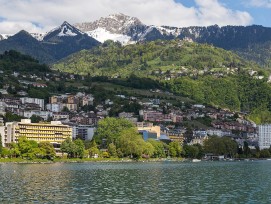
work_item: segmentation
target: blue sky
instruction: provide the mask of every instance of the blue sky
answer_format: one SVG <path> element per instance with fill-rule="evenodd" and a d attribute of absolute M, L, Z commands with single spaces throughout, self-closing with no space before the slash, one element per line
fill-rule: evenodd
<path fill-rule="evenodd" d="M 59 25 L 66 20 L 71 24 L 85 22 L 90 22 L 97 20 L 101 17 L 105 17 L 111 14 L 120 13 L 139 18 L 145 25 L 155 25 L 159 26 L 164 25 L 179 27 L 198 26 L 207 26 L 216 24 L 220 26 L 231 25 L 241 25 L 245 26 L 255 24 L 271 27 L 271 0 L 81 0 L 77 1 L 73 0 L 0 0 L 0 34 L 13 34 L 23 29 L 29 32 L 47 32 Z"/>
<path fill-rule="evenodd" d="M 253 19 L 251 24 L 253 24 L 262 25 L 267 27 L 271 27 L 271 0 L 221 0 L 218 2 L 220 2 L 230 9 L 233 10 L 245 11 L 249 13 Z M 175 2 L 180 3 L 188 7 L 197 7 L 197 6 L 194 0 L 175 0 Z"/>

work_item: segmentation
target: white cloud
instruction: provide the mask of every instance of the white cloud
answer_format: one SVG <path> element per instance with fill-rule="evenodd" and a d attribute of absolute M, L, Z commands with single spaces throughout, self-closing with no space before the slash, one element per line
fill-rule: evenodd
<path fill-rule="evenodd" d="M 166 25 L 180 27 L 195 25 L 203 26 L 217 24 L 221 26 L 226 25 L 246 25 L 251 24 L 252 18 L 247 12 L 234 10 L 228 8 L 217 0 L 195 0 L 195 7 L 186 7 L 182 4 L 178 3 L 173 0 L 86 0 L 77 1 L 71 0 L 11 0 L 0 0 L 0 19 L 3 18 L 2 23 L 0 20 L 0 33 L 12 33 L 17 32 L 22 29 L 32 32 L 41 31 L 45 32 L 59 25 L 65 20 L 71 23 L 84 22 L 90 22 L 109 15 L 110 14 L 120 12 L 132 16 L 137 17 L 144 23 L 148 25 Z"/>
<path fill-rule="evenodd" d="M 267 8 L 271 8 L 271 0 L 250 0 L 249 3 L 250 6 L 260 7 Z"/>
<path fill-rule="evenodd" d="M 252 18 L 249 13 L 236 10 L 237 11 L 234 11 L 228 8 L 217 0 L 195 0 L 198 6 L 198 10 L 197 11 L 199 22 L 203 25 L 217 24 L 220 25 L 247 25 L 251 23 L 253 19 Z"/>

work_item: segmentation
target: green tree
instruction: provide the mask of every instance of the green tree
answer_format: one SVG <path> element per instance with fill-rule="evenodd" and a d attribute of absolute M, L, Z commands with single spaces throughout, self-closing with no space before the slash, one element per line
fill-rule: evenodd
<path fill-rule="evenodd" d="M 184 148 L 184 153 L 185 157 L 190 158 L 197 158 L 199 154 L 199 148 L 197 146 L 191 145 L 185 145 Z"/>
<path fill-rule="evenodd" d="M 95 133 L 94 137 L 95 141 L 99 144 L 102 144 L 102 140 L 105 139 L 107 143 L 107 145 L 113 142 L 114 143 L 120 135 L 121 131 L 134 127 L 133 123 L 125 119 L 112 118 L 108 117 L 99 121 L 97 130 Z"/>
<path fill-rule="evenodd" d="M 90 149 L 92 147 L 97 147 L 97 144 L 95 140 L 93 138 L 92 140 L 88 140 L 84 141 L 85 150 L 86 149 Z"/>
<path fill-rule="evenodd" d="M 244 146 L 243 148 L 244 154 L 247 158 L 248 157 L 250 153 L 250 149 L 247 141 L 244 141 Z"/>
<path fill-rule="evenodd" d="M 43 158 L 50 159 L 48 160 L 53 160 L 56 155 L 55 149 L 54 148 L 52 144 L 48 142 L 40 142 L 38 145 L 38 147 L 42 150 L 40 151 L 44 153 Z"/>
<path fill-rule="evenodd" d="M 63 153 L 67 153 L 68 154 L 68 158 L 74 158 L 77 152 L 77 145 L 70 139 L 72 138 L 68 138 L 61 144 L 60 148 Z"/>
<path fill-rule="evenodd" d="M 182 151 L 182 147 L 180 146 L 179 142 L 174 141 L 170 143 L 169 146 L 169 152 L 170 156 L 175 157 L 179 157 Z"/>
<path fill-rule="evenodd" d="M 163 143 L 161 141 L 157 141 L 153 139 L 149 139 L 149 140 L 146 141 L 150 143 L 151 143 L 154 148 L 153 157 L 158 158 L 165 158 L 166 156 Z"/>
<path fill-rule="evenodd" d="M 271 155 L 268 149 L 262 149 L 264 150 L 260 150 L 260 155 L 259 153 L 260 158 L 270 158 Z"/>
<path fill-rule="evenodd" d="M 84 152 L 85 148 L 84 150 L 84 144 L 82 140 L 80 139 L 76 139 L 74 142 L 74 143 L 76 146 L 76 157 L 83 158 L 84 156 Z"/>
<path fill-rule="evenodd" d="M 210 153 L 212 153 L 216 155 L 223 155 L 227 156 L 232 157 L 237 153 L 238 147 L 237 143 L 230 138 L 228 137 L 222 137 L 222 138 L 215 136 L 211 136 L 213 137 L 209 137 L 209 139 L 204 141 L 204 148 L 205 152 Z"/>
<path fill-rule="evenodd" d="M 10 156 L 10 150 L 7 148 L 3 147 L 2 151 L 1 156 L 5 158 L 6 157 Z"/>
<path fill-rule="evenodd" d="M 4 119 L 6 123 L 7 122 L 10 122 L 17 121 L 19 122 L 24 118 L 16 114 L 10 113 L 12 112 L 7 112 Z"/>
<path fill-rule="evenodd" d="M 65 105 L 62 110 L 62 112 L 70 112 L 70 111 Z"/>
<path fill-rule="evenodd" d="M 188 127 L 186 130 L 185 134 L 184 132 L 184 141 L 186 144 L 191 142 L 191 141 L 193 138 L 193 131 L 191 127 Z"/>
<path fill-rule="evenodd" d="M 43 118 L 34 114 L 34 116 L 33 114 L 30 118 L 32 123 L 40 123 L 38 122 L 43 121 Z"/>
<path fill-rule="evenodd" d="M 23 158 L 26 158 L 33 159 L 33 155 L 34 149 L 36 152 L 38 148 L 38 144 L 37 142 L 33 140 L 29 140 L 24 136 L 20 137 L 19 136 L 18 143 L 18 147 L 21 154 L 22 159 Z"/>
<path fill-rule="evenodd" d="M 116 156 L 117 158 L 117 151 L 116 146 L 112 143 L 111 142 L 108 146 L 108 151 L 111 157 L 115 158 Z"/>
<path fill-rule="evenodd" d="M 92 147 L 88 150 L 90 158 L 91 157 L 95 157 L 93 156 L 98 155 L 99 157 L 100 152 L 98 148 L 97 149 L 97 145 L 96 147 L 94 146 Z"/>
<path fill-rule="evenodd" d="M 152 144 L 148 142 L 144 142 L 143 148 L 143 152 L 144 156 L 148 158 L 153 156 L 153 155 L 155 151 L 155 149 Z"/>
<path fill-rule="evenodd" d="M 144 149 L 144 144 L 145 142 L 139 134 L 135 128 L 128 128 L 130 129 L 126 129 L 121 132 L 120 131 L 120 136 L 117 140 L 116 145 L 119 150 L 123 153 L 123 155 L 127 157 L 128 156 L 132 158 L 139 158 L 142 156 Z"/>
<path fill-rule="evenodd" d="M 12 142 L 10 145 L 9 153 L 9 157 L 13 158 L 14 156 L 16 158 L 20 156 L 21 154 L 21 152 L 20 151 L 17 143 Z"/>

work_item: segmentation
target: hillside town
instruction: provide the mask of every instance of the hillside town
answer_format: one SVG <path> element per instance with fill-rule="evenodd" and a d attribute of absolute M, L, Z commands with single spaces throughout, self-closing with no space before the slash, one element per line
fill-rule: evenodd
<path fill-rule="evenodd" d="M 18 137 L 23 135 L 37 141 L 50 141 L 57 148 L 67 137 L 78 138 L 91 141 L 101 119 L 109 117 L 115 102 L 109 98 L 97 104 L 93 95 L 80 92 L 74 94 L 66 94 L 54 95 L 48 98 L 48 103 L 43 99 L 27 97 L 8 97 L 3 94 L 0 100 L 0 133 L 2 136 L 2 143 L 4 147 L 18 140 Z M 228 110 L 206 106 L 201 104 L 193 104 L 189 106 L 176 107 L 157 98 L 153 98 L 141 100 L 134 96 L 116 95 L 119 100 L 124 101 L 132 106 L 137 103 L 140 108 L 137 112 L 119 112 L 117 117 L 126 119 L 134 123 L 144 140 L 152 139 L 166 141 L 164 142 L 177 141 L 182 145 L 184 143 L 189 145 L 198 144 L 202 144 L 209 136 L 229 137 L 236 141 L 241 149 L 246 141 L 250 149 L 254 149 L 259 146 L 259 138 L 256 130 L 256 126 L 253 122 L 246 120 L 245 113 L 235 113 Z M 67 129 L 59 132 L 50 134 L 44 136 L 42 132 L 33 132 L 31 128 L 29 131 L 24 127 L 32 124 L 36 129 L 57 127 Z M 22 119 L 21 122 L 17 121 L 5 121 L 9 115 L 17 115 Z M 204 128 L 197 124 L 197 120 L 206 125 Z M 160 92 L 160 90 L 149 90 L 152 92 Z"/>

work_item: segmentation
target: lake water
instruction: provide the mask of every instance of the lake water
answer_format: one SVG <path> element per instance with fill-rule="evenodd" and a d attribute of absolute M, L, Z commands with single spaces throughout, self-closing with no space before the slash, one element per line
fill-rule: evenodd
<path fill-rule="evenodd" d="M 271 161 L 255 161 L 247 162 L 243 161 L 239 162 L 207 162 L 189 163 L 183 162 L 139 163 L 65 163 L 43 164 L 0 164 L 0 203 L 113 203 L 217 203 L 271 203 Z"/>

